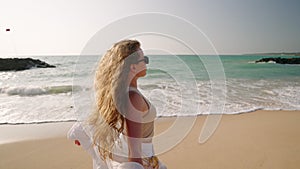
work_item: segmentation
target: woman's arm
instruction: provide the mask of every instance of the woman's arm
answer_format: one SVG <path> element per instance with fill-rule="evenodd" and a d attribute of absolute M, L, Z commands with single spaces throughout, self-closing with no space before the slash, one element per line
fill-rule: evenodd
<path fill-rule="evenodd" d="M 141 148 L 142 138 L 142 112 L 146 109 L 147 111 L 147 105 L 145 105 L 145 103 L 144 99 L 140 95 L 135 92 L 129 92 L 130 102 L 128 108 L 129 111 L 126 120 L 127 131 L 128 139 L 129 157 L 129 161 L 133 162 L 137 162 L 143 165 L 142 162 L 142 152 Z"/>

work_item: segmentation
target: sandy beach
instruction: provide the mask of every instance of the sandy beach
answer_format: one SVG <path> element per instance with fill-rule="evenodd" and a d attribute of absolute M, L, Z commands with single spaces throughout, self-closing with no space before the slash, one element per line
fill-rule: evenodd
<path fill-rule="evenodd" d="M 214 134 L 203 144 L 199 144 L 198 140 L 201 129 L 207 116 L 198 116 L 195 124 L 185 139 L 169 151 L 159 155 L 159 158 L 167 165 L 169 169 L 235 169 L 295 169 L 300 168 L 300 111 L 256 111 L 256 112 L 232 115 L 223 115 L 218 127 Z M 10 126 L 4 125 L 0 126 L 1 135 L 0 154 L 0 169 L 49 169 L 92 169 L 92 161 L 89 156 L 82 148 L 77 146 L 71 141 L 66 139 L 66 131 L 73 124 L 69 122 L 67 123 L 41 125 L 18 125 Z M 162 132 L 172 126 L 175 118 L 166 118 L 156 123 L 156 129 L 157 133 Z M 17 140 L 23 137 L 25 139 Z"/>

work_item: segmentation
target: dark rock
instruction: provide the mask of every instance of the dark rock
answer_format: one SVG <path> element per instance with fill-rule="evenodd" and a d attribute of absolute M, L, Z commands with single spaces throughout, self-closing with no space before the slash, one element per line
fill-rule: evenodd
<path fill-rule="evenodd" d="M 0 58 L 0 71 L 17 71 L 24 70 L 32 68 L 54 68 L 56 67 L 45 62 L 41 61 L 37 59 L 27 58 Z"/>
<path fill-rule="evenodd" d="M 300 57 L 298 58 L 284 58 L 278 57 L 276 58 L 263 58 L 259 60 L 255 61 L 255 63 L 264 62 L 268 62 L 272 61 L 279 64 L 300 64 Z"/>

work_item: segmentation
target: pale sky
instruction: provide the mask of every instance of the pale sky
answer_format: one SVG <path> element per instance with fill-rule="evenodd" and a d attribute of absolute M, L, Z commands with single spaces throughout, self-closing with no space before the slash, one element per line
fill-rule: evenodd
<path fill-rule="evenodd" d="M 153 0 L 149 1 L 133 0 L 122 0 L 118 1 L 114 0 L 107 1 L 101 0 L 0 0 L 0 57 L 26 55 L 76 55 L 80 54 L 87 42 L 97 32 L 109 24 L 114 22 L 124 17 L 146 12 L 154 12 L 168 14 L 182 18 L 194 25 L 206 35 L 220 54 L 234 54 L 264 52 L 300 52 L 300 1 L 296 0 L 196 0 L 192 1 L 184 0 Z M 163 47 L 167 43 L 156 39 L 146 38 L 148 42 L 142 42 L 143 47 L 148 48 L 147 44 L 154 43 Z M 173 50 L 180 55 L 188 52 L 183 49 L 177 48 Z M 6 32 L 7 27 L 12 31 Z M 189 32 L 182 31 L 188 35 Z"/>

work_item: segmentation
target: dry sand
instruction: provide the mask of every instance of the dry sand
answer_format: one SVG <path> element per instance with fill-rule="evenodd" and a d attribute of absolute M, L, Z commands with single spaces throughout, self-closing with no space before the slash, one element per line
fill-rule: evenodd
<path fill-rule="evenodd" d="M 255 111 L 257 112 L 235 115 L 223 115 L 218 127 L 214 134 L 203 144 L 198 143 L 199 134 L 207 116 L 198 116 L 196 122 L 192 129 L 185 139 L 169 151 L 159 155 L 159 158 L 167 165 L 169 169 L 266 169 L 296 169 L 300 168 L 300 111 Z M 66 139 L 65 128 L 70 126 L 70 123 L 63 123 L 61 128 L 57 123 L 50 125 L 44 129 L 37 125 L 34 130 L 23 130 L 32 136 L 32 131 L 38 130 L 44 134 L 37 139 L 0 144 L 0 169 L 54 169 L 92 169 L 92 161 L 87 153 L 81 148 L 77 146 L 71 141 Z M 166 118 L 156 123 L 156 132 L 161 133 L 172 126 L 175 118 Z M 25 128 L 16 126 L 8 127 L 0 126 L 0 131 L 5 131 L 11 135 L 16 134 L 20 135 L 20 129 Z M 49 130 L 49 126 L 51 130 L 63 131 L 61 135 L 53 135 L 46 137 Z M 1 137 L 4 137 L 3 132 L 1 132 Z"/>

